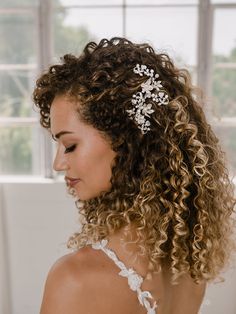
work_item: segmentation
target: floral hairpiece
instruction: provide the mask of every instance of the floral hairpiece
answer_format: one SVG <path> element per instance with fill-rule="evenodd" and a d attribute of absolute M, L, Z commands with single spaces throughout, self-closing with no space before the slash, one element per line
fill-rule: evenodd
<path fill-rule="evenodd" d="M 126 110 L 132 120 L 135 120 L 143 134 L 147 133 L 150 129 L 150 121 L 145 117 L 149 117 L 154 111 L 151 103 L 146 103 L 146 99 L 150 99 L 150 98 L 154 101 L 159 105 L 167 105 L 169 102 L 169 98 L 167 92 L 163 88 L 161 80 L 157 80 L 160 74 L 155 74 L 153 69 L 148 69 L 147 65 L 141 65 L 137 64 L 133 69 L 134 73 L 138 74 L 141 76 L 145 75 L 149 77 L 145 82 L 141 84 L 142 90 L 143 91 L 133 94 L 131 101 L 133 105 L 133 109 L 129 110 Z"/>

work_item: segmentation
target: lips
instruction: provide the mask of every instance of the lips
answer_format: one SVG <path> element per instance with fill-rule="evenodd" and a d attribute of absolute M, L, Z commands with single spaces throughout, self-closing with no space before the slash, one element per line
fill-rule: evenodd
<path fill-rule="evenodd" d="M 75 178 L 71 178 L 66 176 L 65 179 L 67 185 L 71 187 L 73 187 L 80 181 L 82 180 Z"/>

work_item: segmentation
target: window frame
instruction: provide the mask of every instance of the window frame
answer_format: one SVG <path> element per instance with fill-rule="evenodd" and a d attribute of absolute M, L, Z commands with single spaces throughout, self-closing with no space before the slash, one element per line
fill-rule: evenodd
<path fill-rule="evenodd" d="M 108 7 L 112 8 L 117 7 L 122 8 L 122 31 L 124 38 L 126 35 L 126 12 L 127 8 L 153 7 L 198 7 L 198 13 L 197 50 L 197 85 L 201 87 L 207 97 L 211 97 L 212 92 L 211 88 L 212 84 L 212 59 L 213 47 L 212 47 L 214 27 L 214 15 L 217 9 L 232 8 L 236 9 L 236 3 L 213 3 L 209 0 L 199 0 L 198 4 L 127 4 L 127 0 L 123 0 L 122 4 L 98 5 L 81 5 L 65 6 L 69 8 L 78 8 L 85 7 L 89 10 L 91 8 L 103 9 Z M 53 41 L 52 26 L 53 9 L 57 10 L 65 7 L 53 6 L 52 0 L 39 0 L 39 5 L 35 6 L 20 8 L 4 8 L 0 9 L 0 14 L 4 12 L 17 14 L 29 12 L 35 14 L 36 18 L 38 38 L 37 44 L 38 72 L 39 73 L 46 69 L 52 60 L 53 50 L 52 45 Z M 49 136 L 45 135 L 45 130 L 41 130 L 42 138 L 42 147 L 41 176 L 46 179 L 51 179 L 56 180 L 59 176 L 52 170 L 53 150 L 53 144 Z M 0 117 L 0 124 L 8 127 L 21 126 L 37 126 L 38 122 L 38 117 L 28 117 L 24 118 L 13 117 L 9 118 L 5 117 Z M 205 111 L 208 121 L 214 125 L 221 126 L 236 126 L 236 117 L 218 119 L 211 116 L 209 106 Z M 236 67 L 236 62 L 231 65 L 221 63 L 219 67 Z"/>

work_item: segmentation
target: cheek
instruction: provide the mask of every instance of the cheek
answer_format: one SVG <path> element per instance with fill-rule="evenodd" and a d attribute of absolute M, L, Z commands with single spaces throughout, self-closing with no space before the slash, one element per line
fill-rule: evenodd
<path fill-rule="evenodd" d="M 111 176 L 111 172 L 112 162 L 114 158 L 114 155 L 109 152 L 105 151 L 93 156 L 93 158 L 89 158 L 86 162 L 87 166 L 86 167 L 88 171 L 92 177 L 96 178 L 96 181 L 99 185 L 99 181 L 108 184 L 110 180 Z"/>
<path fill-rule="evenodd" d="M 68 153 L 68 159 L 70 163 L 72 172 L 75 172 L 74 175 L 81 176 L 81 179 L 85 182 L 88 180 L 94 184 L 96 183 L 107 181 L 109 182 L 111 175 L 111 167 L 113 163 L 113 159 L 116 157 L 116 153 L 106 147 L 102 147 L 94 143 L 94 145 L 84 146 L 79 146 L 75 152 L 70 155 Z"/>
<path fill-rule="evenodd" d="M 93 155 L 89 154 L 84 156 L 81 154 L 75 159 L 74 164 L 77 164 L 74 166 L 74 170 L 78 176 L 80 176 L 82 181 L 76 188 L 78 197 L 82 200 L 87 200 L 97 196 L 103 191 L 108 191 L 111 187 L 110 181 L 112 172 L 111 171 L 111 167 L 116 153 L 107 155 L 104 151 L 102 154 L 94 154 L 93 150 Z"/>
<path fill-rule="evenodd" d="M 101 173 L 101 176 L 105 178 L 104 179 L 110 180 L 111 175 L 112 173 L 111 169 L 114 162 L 115 154 L 115 152 L 113 155 L 113 152 L 108 152 L 106 156 L 105 153 L 101 159 L 100 160 L 100 164 L 99 162 L 98 167 Z"/>

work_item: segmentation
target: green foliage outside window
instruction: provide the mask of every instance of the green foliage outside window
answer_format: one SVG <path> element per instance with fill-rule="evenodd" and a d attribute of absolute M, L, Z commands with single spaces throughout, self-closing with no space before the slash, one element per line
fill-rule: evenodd
<path fill-rule="evenodd" d="M 33 14 L 26 14 L 0 15 L 0 64 L 7 64 L 29 65 L 29 70 L 15 70 L 7 69 L 0 71 L 0 116 L 5 117 L 29 117 L 35 114 L 32 108 L 32 103 L 30 99 L 37 67 L 37 44 L 35 16 Z M 33 164 L 32 147 L 35 130 L 30 127 L 8 127 L 0 126 L 0 174 L 33 174 Z M 236 46 L 231 52 L 229 56 L 214 56 L 213 68 L 213 93 L 214 99 L 212 109 L 212 114 L 217 117 L 229 117 L 236 116 L 236 91 L 235 87 L 236 79 L 236 69 L 224 68 L 219 68 L 214 66 L 215 64 L 224 63 L 236 63 Z M 66 17 L 66 9 L 61 9 L 53 13 L 53 27 L 54 55 L 58 57 L 70 52 L 79 54 L 86 43 L 90 40 L 97 40 L 82 26 L 78 28 L 63 24 Z M 222 139 L 230 152 L 232 169 L 236 174 L 236 157 L 235 127 L 228 130 L 219 130 L 223 136 Z M 2 0 L 2 5 L 7 7 L 16 5 L 16 0 Z M 21 6 L 35 4 L 30 0 L 21 1 Z M 227 141 L 223 138 L 227 135 Z"/>
<path fill-rule="evenodd" d="M 236 81 L 236 47 L 231 51 L 229 56 L 215 56 L 213 64 L 213 94 L 214 98 L 213 107 L 213 115 L 217 117 L 232 117 L 232 116 L 236 117 L 236 87 L 235 89 Z M 217 67 L 218 64 L 226 64 L 228 63 L 234 63 L 234 68 Z"/>
<path fill-rule="evenodd" d="M 0 72 L 0 117 L 29 117 L 34 115 L 31 98 L 33 81 L 36 74 L 37 62 L 36 53 L 36 27 L 33 15 L 17 15 L 6 15 L 0 16 L 0 37 L 1 41 L 0 50 L 0 64 L 32 65 L 30 70 L 11 70 L 11 68 Z M 32 147 L 35 130 L 30 127 L 8 127 L 0 126 L 0 174 L 4 175 L 13 174 L 23 174 L 28 175 L 33 174 L 33 162 Z M 67 13 L 63 10 L 58 14 L 54 15 L 54 51 L 57 56 L 61 56 L 66 53 L 71 52 L 79 54 L 84 46 L 89 40 L 93 39 L 84 27 L 74 28 L 70 26 L 65 26 L 63 23 Z M 7 1 L 1 5 L 10 6 L 14 6 L 14 1 Z M 21 2 L 22 6 L 32 4 L 31 0 L 25 0 Z"/>

